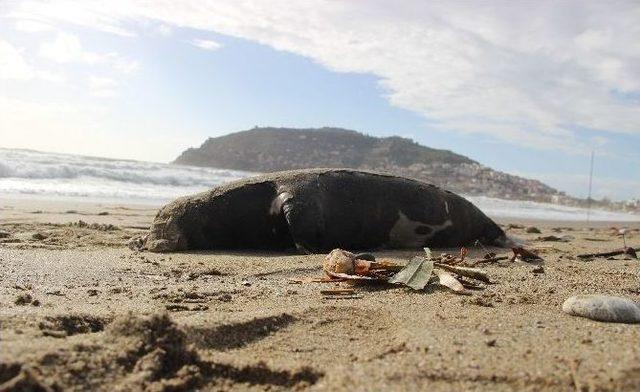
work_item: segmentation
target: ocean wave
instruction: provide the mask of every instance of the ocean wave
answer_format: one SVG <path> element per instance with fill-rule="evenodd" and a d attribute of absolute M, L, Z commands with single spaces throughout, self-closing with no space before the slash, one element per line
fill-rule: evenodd
<path fill-rule="evenodd" d="M 127 160 L 121 160 L 0 148 L 0 193 L 18 195 L 32 195 L 44 197 L 81 198 L 85 200 L 103 200 L 163 203 L 178 197 L 200 192 L 220 184 L 253 175 L 254 173 L 211 168 L 204 168 Z M 489 216 L 538 219 L 584 221 L 588 211 L 580 208 L 525 201 L 504 200 L 487 197 L 472 196 L 468 198 Z M 590 212 L 590 219 L 596 221 L 640 221 L 640 216 L 606 211 L 594 210 Z"/>
<path fill-rule="evenodd" d="M 222 181 L 246 177 L 249 173 L 222 169 L 202 168 L 155 163 L 90 157 L 19 150 L 0 149 L 0 179 L 57 180 L 85 180 L 91 178 L 126 183 L 158 185 L 174 187 L 190 187 L 194 186 L 207 187 L 218 184 Z"/>

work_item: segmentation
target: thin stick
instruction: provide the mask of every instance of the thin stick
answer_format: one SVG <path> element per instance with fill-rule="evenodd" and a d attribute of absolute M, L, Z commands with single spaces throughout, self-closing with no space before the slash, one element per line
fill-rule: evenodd
<path fill-rule="evenodd" d="M 579 258 L 585 258 L 604 257 L 617 256 L 615 255 L 627 254 L 632 255 L 639 251 L 640 251 L 640 247 L 635 249 L 630 247 L 626 247 L 626 248 L 618 250 L 603 252 L 592 253 L 586 254 L 580 254 L 576 256 Z"/>
<path fill-rule="evenodd" d="M 474 266 L 475 264 L 488 263 L 497 262 L 503 260 L 507 260 L 510 258 L 507 256 L 495 256 L 495 257 L 484 259 L 478 259 L 474 262 Z"/>
<path fill-rule="evenodd" d="M 356 291 L 352 289 L 331 289 L 327 290 L 322 290 L 319 292 L 323 295 L 345 295 L 352 294 Z"/>

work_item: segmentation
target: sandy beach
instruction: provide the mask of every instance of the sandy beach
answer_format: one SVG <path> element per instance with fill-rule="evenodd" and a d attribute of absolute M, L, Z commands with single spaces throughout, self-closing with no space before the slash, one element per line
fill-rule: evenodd
<path fill-rule="evenodd" d="M 600 293 L 640 300 L 640 261 L 622 258 L 579 260 L 576 254 L 620 248 L 624 244 L 614 228 L 627 227 L 626 244 L 640 247 L 640 223 L 595 223 L 499 220 L 509 234 L 527 241 L 527 247 L 544 257 L 543 270 L 530 263 L 504 261 L 483 265 L 492 280 L 468 296 L 457 295 L 442 287 L 419 291 L 391 285 L 350 285 L 346 283 L 292 283 L 291 279 L 322 277 L 322 256 L 242 252 L 192 252 L 165 254 L 133 251 L 126 246 L 129 240 L 145 233 L 158 206 L 3 198 L 0 210 L 0 318 L 0 390 L 16 390 L 29 385 L 36 390 L 244 390 L 310 389 L 315 390 L 640 390 L 640 326 L 599 322 L 567 315 L 560 310 L 564 299 L 576 294 Z M 324 298 L 321 289 L 354 287 L 356 295 L 346 299 Z M 376 256 L 404 263 L 420 251 L 376 252 Z M 552 242 L 539 239 L 548 235 L 567 236 L 568 242 Z M 471 248 L 470 257 L 482 257 L 483 249 Z M 527 233 L 523 227 L 534 225 L 542 233 Z M 491 249 L 500 255 L 511 255 L 508 249 Z M 433 252 L 458 253 L 458 249 L 438 249 Z"/>

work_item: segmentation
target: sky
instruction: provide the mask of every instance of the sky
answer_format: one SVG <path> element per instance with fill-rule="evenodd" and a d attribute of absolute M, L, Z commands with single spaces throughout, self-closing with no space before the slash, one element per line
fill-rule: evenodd
<path fill-rule="evenodd" d="M 185 148 L 199 146 L 205 139 L 258 126 L 311 127 L 338 126 L 377 136 L 401 135 L 431 147 L 449 149 L 495 169 L 540 180 L 573 196 L 587 196 L 590 154 L 595 151 L 593 196 L 619 199 L 640 198 L 640 1 L 402 1 L 243 1 L 239 0 L 127 1 L 0 1 L 0 147 L 17 148 L 164 162 L 172 161 Z"/>

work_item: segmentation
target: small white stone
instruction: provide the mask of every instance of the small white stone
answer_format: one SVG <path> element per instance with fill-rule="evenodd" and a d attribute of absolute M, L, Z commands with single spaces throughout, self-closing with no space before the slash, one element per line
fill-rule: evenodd
<path fill-rule="evenodd" d="M 583 317 L 598 321 L 608 322 L 629 323 L 640 323 L 640 306 L 633 301 L 625 298 L 612 296 L 600 295 L 577 295 L 569 298 L 563 303 L 562 308 L 564 312 L 571 315 Z"/>

